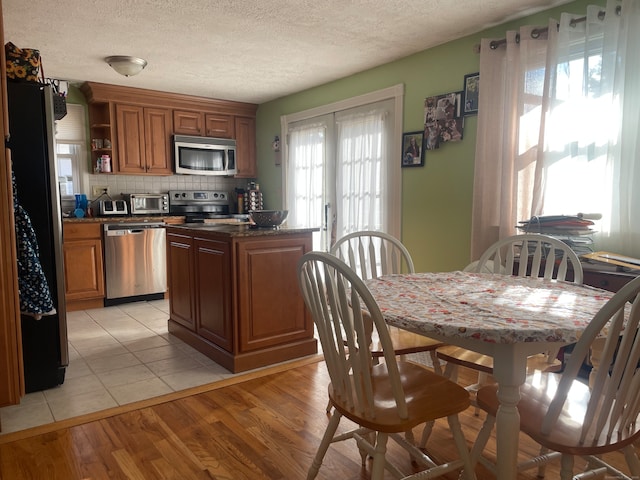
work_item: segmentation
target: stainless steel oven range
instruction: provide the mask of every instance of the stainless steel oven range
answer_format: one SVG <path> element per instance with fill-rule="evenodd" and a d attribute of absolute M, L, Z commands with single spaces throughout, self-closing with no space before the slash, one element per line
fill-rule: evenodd
<path fill-rule="evenodd" d="M 231 219 L 230 208 L 230 201 L 228 192 L 207 190 L 189 191 L 174 190 L 169 192 L 169 213 L 173 215 L 185 215 L 185 223 L 203 223 L 209 219 Z"/>

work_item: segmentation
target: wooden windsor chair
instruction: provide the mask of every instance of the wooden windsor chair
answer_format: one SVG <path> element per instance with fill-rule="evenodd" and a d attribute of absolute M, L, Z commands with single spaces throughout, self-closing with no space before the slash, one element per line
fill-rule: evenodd
<path fill-rule="evenodd" d="M 394 478 L 407 480 L 440 476 L 462 468 L 463 479 L 470 480 L 476 478 L 470 463 L 469 453 L 457 414 L 469 407 L 469 394 L 464 388 L 419 364 L 399 360 L 395 353 L 385 321 L 375 300 L 362 280 L 346 263 L 331 254 L 320 252 L 309 252 L 298 263 L 300 289 L 316 325 L 331 380 L 328 390 L 333 413 L 307 476 L 308 480 L 315 479 L 331 443 L 354 439 L 360 452 L 363 467 L 368 455 L 373 458 L 371 480 L 382 480 L 386 469 Z M 460 458 L 438 464 L 412 443 L 405 440 L 403 433 L 421 424 L 434 421 L 439 418 L 447 418 Z M 411 458 L 426 470 L 413 474 L 405 474 L 385 455 L 387 442 L 390 437 L 409 452 Z M 384 361 L 376 364 L 369 352 L 370 333 L 368 323 L 376 331 L 381 345 Z M 352 431 L 335 435 L 343 416 L 358 425 Z"/>

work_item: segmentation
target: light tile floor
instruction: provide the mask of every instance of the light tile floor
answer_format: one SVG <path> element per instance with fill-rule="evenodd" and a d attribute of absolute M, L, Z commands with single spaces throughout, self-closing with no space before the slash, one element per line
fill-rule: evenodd
<path fill-rule="evenodd" d="M 234 376 L 233 374 L 172 335 L 168 335 L 167 324 L 169 305 L 167 300 L 138 302 L 85 311 L 67 312 L 70 362 L 66 372 L 65 382 L 59 387 L 25 395 L 19 405 L 0 408 L 1 434 L 17 431 L 158 396 Z"/>

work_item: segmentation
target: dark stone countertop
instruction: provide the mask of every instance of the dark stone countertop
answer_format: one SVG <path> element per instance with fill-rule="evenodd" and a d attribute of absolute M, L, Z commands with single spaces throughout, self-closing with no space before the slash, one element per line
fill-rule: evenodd
<path fill-rule="evenodd" d="M 175 230 L 182 230 L 186 234 L 198 234 L 198 232 L 203 232 L 223 235 L 233 237 L 277 236 L 280 235 L 287 235 L 305 233 L 309 233 L 320 230 L 317 228 L 291 228 L 284 226 L 273 228 L 252 227 L 245 224 L 240 225 L 224 224 L 203 224 L 195 223 L 193 224 L 183 224 L 177 225 L 175 224 L 167 225 L 168 228 Z"/>
<path fill-rule="evenodd" d="M 146 216 L 148 215 L 113 215 L 111 216 L 89 217 L 78 218 L 74 217 L 65 217 L 62 219 L 63 223 L 133 223 L 160 222 L 180 222 L 184 221 L 184 216 L 166 215 Z"/>

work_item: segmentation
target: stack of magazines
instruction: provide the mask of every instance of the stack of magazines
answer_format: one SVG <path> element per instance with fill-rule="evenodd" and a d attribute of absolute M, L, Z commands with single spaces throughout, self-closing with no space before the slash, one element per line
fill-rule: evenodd
<path fill-rule="evenodd" d="M 579 215 L 574 216 L 560 215 L 555 215 L 551 216 L 536 216 L 532 217 L 528 220 L 518 222 L 516 228 L 526 233 L 540 233 L 555 237 L 560 240 L 569 245 L 576 254 L 580 255 L 593 252 L 593 241 L 590 235 L 596 232 L 593 228 L 594 222 Z"/>

